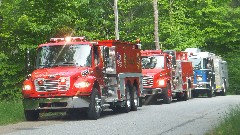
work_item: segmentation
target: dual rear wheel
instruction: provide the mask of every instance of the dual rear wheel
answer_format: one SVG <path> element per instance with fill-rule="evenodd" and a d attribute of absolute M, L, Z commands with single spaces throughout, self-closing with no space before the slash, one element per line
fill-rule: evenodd
<path fill-rule="evenodd" d="M 137 89 L 135 86 L 131 86 L 130 85 L 126 86 L 125 94 L 126 96 L 126 101 L 123 101 L 124 105 L 122 106 L 115 106 L 113 109 L 113 111 L 114 113 L 123 112 L 127 113 L 131 111 L 137 111 L 138 103 Z"/>

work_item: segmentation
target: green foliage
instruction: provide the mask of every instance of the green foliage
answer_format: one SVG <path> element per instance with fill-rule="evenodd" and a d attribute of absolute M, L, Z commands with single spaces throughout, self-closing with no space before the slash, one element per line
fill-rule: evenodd
<path fill-rule="evenodd" d="M 230 85 L 230 91 L 228 91 L 232 94 L 240 94 L 240 87 L 238 81 L 239 83 L 239 78 L 240 74 L 239 70 L 240 64 L 240 56 L 239 58 L 240 50 L 240 46 L 238 46 L 235 51 L 229 52 L 228 53 L 224 55 L 226 60 L 228 63 L 228 69 L 229 69 L 228 73 Z"/>
<path fill-rule="evenodd" d="M 114 19 L 113 0 L 55 0 L 51 1 L 43 0 L 2 0 L 0 7 L 0 15 L 3 19 L 0 22 L 0 87 L 0 99 L 19 99 L 21 96 L 21 86 L 27 72 L 25 66 L 25 53 L 26 49 L 35 50 L 38 45 L 47 41 L 52 37 L 77 36 L 86 36 L 88 40 L 103 39 L 115 39 L 114 26 Z M 185 1 L 163 0 L 158 2 L 159 16 L 159 38 L 163 49 L 170 49 L 183 50 L 188 47 L 198 47 L 203 49 L 223 56 L 229 64 L 230 92 L 239 94 L 240 87 L 237 76 L 240 72 L 237 68 L 239 66 L 239 47 L 240 42 L 239 35 L 240 21 L 239 17 L 240 13 L 239 0 L 224 0 L 216 2 L 211 0 L 195 0 Z M 135 42 L 136 39 L 140 38 L 143 49 L 155 49 L 154 44 L 154 29 L 153 0 L 118 0 L 119 16 L 119 22 L 120 40 Z"/>

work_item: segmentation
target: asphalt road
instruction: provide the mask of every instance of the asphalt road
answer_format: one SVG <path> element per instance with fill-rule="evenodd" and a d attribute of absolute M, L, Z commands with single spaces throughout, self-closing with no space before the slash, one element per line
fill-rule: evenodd
<path fill-rule="evenodd" d="M 24 122 L 11 125 L 4 126 L 0 126 L 0 134 L 19 135 L 64 135 L 68 134 L 75 135 L 191 135 L 202 135 L 216 126 L 225 115 L 229 108 L 240 104 L 240 96 L 217 96 L 219 97 L 207 98 L 205 97 L 192 99 L 187 101 L 175 102 L 168 104 L 161 104 L 161 102 L 154 104 L 150 105 L 146 105 L 138 109 L 138 111 L 126 113 L 113 114 L 111 111 L 105 111 L 100 119 L 96 120 L 89 120 L 84 117 L 74 118 L 62 115 L 60 116 L 43 117 L 40 121 L 34 122 Z"/>

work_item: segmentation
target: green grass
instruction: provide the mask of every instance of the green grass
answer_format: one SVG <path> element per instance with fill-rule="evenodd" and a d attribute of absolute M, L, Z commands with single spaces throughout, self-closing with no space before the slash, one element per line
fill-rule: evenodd
<path fill-rule="evenodd" d="M 22 121 L 26 120 L 24 118 L 24 117 L 22 101 L 16 102 L 12 102 L 0 101 L 0 125 L 6 125 L 12 123 L 16 123 Z"/>
<path fill-rule="evenodd" d="M 206 134 L 209 135 L 239 135 L 240 133 L 240 105 L 238 105 L 236 106 L 231 108 L 229 113 L 226 113 L 226 114 L 218 127 L 217 127 L 208 133 Z"/>

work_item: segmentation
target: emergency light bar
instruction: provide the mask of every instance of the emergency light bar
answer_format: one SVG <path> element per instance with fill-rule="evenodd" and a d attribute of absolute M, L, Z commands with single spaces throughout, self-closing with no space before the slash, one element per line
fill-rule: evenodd
<path fill-rule="evenodd" d="M 52 38 L 51 37 L 50 42 L 57 42 L 64 41 L 64 38 Z"/>
<path fill-rule="evenodd" d="M 196 56 L 197 56 L 198 53 L 196 53 L 190 52 L 189 55 L 189 57 Z"/>
<path fill-rule="evenodd" d="M 68 42 L 78 42 L 85 41 L 85 38 L 83 37 L 66 37 L 64 38 L 51 38 L 50 41 L 51 42 L 55 43 L 60 42 L 65 42 L 63 41 Z"/>
<path fill-rule="evenodd" d="M 85 37 L 72 37 L 71 36 L 72 40 L 79 41 L 85 41 Z"/>
<path fill-rule="evenodd" d="M 147 54 L 163 54 L 162 50 L 144 50 L 147 51 L 143 53 Z"/>

